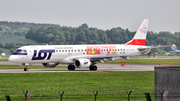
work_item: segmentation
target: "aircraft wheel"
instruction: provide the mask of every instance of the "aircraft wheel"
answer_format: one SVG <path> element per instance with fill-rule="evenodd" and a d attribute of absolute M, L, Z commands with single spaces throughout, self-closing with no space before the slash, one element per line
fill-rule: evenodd
<path fill-rule="evenodd" d="M 97 70 L 97 66 L 93 66 L 93 70 L 96 71 Z"/>
<path fill-rule="evenodd" d="M 29 69 L 28 68 L 24 68 L 24 71 L 28 71 Z"/>
<path fill-rule="evenodd" d="M 75 70 L 75 66 L 73 64 L 71 68 L 73 68 L 70 70 Z"/>
<path fill-rule="evenodd" d="M 69 65 L 68 68 L 68 70 L 72 70 L 71 65 Z"/>
<path fill-rule="evenodd" d="M 75 66 L 73 65 L 69 65 L 68 68 L 68 70 L 75 70 Z"/>
<path fill-rule="evenodd" d="M 96 71 L 97 70 L 97 66 L 93 65 L 94 66 L 90 66 L 89 69 L 91 71 Z"/>
<path fill-rule="evenodd" d="M 92 71 L 92 67 L 94 66 L 90 66 L 89 69 L 91 71 Z"/>

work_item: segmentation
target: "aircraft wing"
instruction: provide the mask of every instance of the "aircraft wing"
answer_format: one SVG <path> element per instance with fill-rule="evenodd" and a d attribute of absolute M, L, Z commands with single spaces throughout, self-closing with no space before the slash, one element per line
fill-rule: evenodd
<path fill-rule="evenodd" d="M 160 48 L 169 47 L 173 45 L 166 45 L 164 46 L 154 46 L 156 47 L 151 46 L 143 47 L 141 49 L 141 47 L 137 49 L 142 50 L 147 49 Z"/>
<path fill-rule="evenodd" d="M 95 55 L 90 57 L 90 59 L 91 61 L 96 60 L 96 61 L 104 59 L 107 59 L 111 61 L 114 61 L 114 57 L 120 57 L 124 59 L 129 59 L 129 56 L 137 56 L 141 54 L 127 54 L 125 55 L 105 55 L 103 56 L 104 55 L 100 56 L 96 55 L 98 56 Z"/>
<path fill-rule="evenodd" d="M 159 46 L 153 47 L 151 46 L 141 47 L 137 49 L 142 53 L 140 54 L 118 54 L 120 55 L 115 54 L 101 55 L 88 55 L 74 56 L 68 58 L 71 58 L 71 60 L 76 60 L 81 58 L 85 59 L 83 58 L 90 59 L 92 61 L 96 61 L 106 59 L 113 59 L 113 57 L 120 57 L 126 59 L 128 59 L 129 56 L 137 56 L 142 54 L 146 54 L 149 53 L 150 50 L 154 48 L 157 48 L 168 47 L 172 45 L 169 45 L 165 46 Z"/>
<path fill-rule="evenodd" d="M 130 59 L 127 57 L 132 56 L 137 56 L 141 54 L 123 54 L 125 55 L 121 54 L 123 55 L 87 55 L 89 56 L 85 55 L 87 56 L 82 56 L 74 57 L 73 56 L 68 58 L 71 58 L 71 60 L 75 60 L 83 58 L 81 59 L 89 59 L 91 61 L 97 61 L 107 59 L 113 61 L 113 57 L 120 57 L 126 59 Z"/>
<path fill-rule="evenodd" d="M 150 52 L 151 49 L 157 48 L 161 48 L 173 46 L 171 45 L 167 45 L 165 46 L 154 46 L 156 47 L 151 46 L 143 47 L 137 49 L 143 54 L 146 54 Z"/>

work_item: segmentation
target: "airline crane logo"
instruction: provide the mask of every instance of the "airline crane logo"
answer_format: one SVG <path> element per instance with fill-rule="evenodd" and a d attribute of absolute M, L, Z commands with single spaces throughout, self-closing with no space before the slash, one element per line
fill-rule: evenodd
<path fill-rule="evenodd" d="M 140 32 L 146 34 L 146 26 L 143 26 L 140 30 Z"/>

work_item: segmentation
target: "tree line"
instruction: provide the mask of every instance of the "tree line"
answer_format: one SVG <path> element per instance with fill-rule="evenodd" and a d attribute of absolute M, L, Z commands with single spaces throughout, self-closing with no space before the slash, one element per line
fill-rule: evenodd
<path fill-rule="evenodd" d="M 40 26 L 47 27 L 60 27 L 60 25 L 54 24 L 46 24 L 36 23 L 20 22 L 12 22 L 4 21 L 0 21 L 0 37 L 19 37 L 24 38 L 28 30 L 32 27 Z"/>
<path fill-rule="evenodd" d="M 109 30 L 103 30 L 96 28 L 89 27 L 86 23 L 83 24 L 78 27 L 70 27 L 62 26 L 54 24 L 40 24 L 34 23 L 20 22 L 16 22 L 0 21 L 0 37 L 19 37 L 33 40 L 37 42 L 38 42 L 38 44 L 61 45 L 74 44 L 124 44 L 133 38 L 135 32 L 129 31 L 127 27 L 127 29 L 122 29 L 121 27 L 113 28 Z M 153 45 L 155 46 L 159 44 L 164 45 L 169 45 L 176 44 L 176 45 L 180 50 L 180 36 L 177 32 L 173 33 L 167 32 L 168 31 L 164 31 L 157 33 L 156 33 L 152 31 L 148 31 L 146 45 Z M 16 43 L 0 43 L 0 47 L 7 48 L 9 49 L 11 46 L 16 47 L 23 45 L 27 45 L 27 43 L 20 43 L 22 44 Z M 170 51 L 170 48 L 165 50 Z"/>
<path fill-rule="evenodd" d="M 124 44 L 133 38 L 135 32 L 132 32 L 127 29 L 122 29 L 121 27 L 113 28 L 110 30 L 104 30 L 106 31 L 99 29 L 90 27 L 90 29 L 87 24 L 82 24 L 82 25 L 76 28 L 68 27 L 62 26 L 64 27 L 44 27 L 40 26 L 36 27 L 32 27 L 27 33 L 25 37 L 25 38 L 30 39 L 42 44 L 58 45 L 75 44 Z M 176 33 L 174 34 L 171 33 L 167 31 L 163 31 L 158 33 L 154 33 L 153 31 L 148 31 L 146 45 L 153 45 L 155 46 L 160 44 L 163 45 L 172 45 L 173 43 L 177 45 L 180 49 L 180 35 Z"/>

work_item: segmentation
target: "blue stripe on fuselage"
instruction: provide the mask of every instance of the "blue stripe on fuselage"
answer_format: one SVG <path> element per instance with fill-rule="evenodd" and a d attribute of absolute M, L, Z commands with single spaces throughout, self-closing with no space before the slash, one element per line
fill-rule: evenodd
<path fill-rule="evenodd" d="M 11 55 L 27 55 L 27 53 L 14 53 Z"/>

